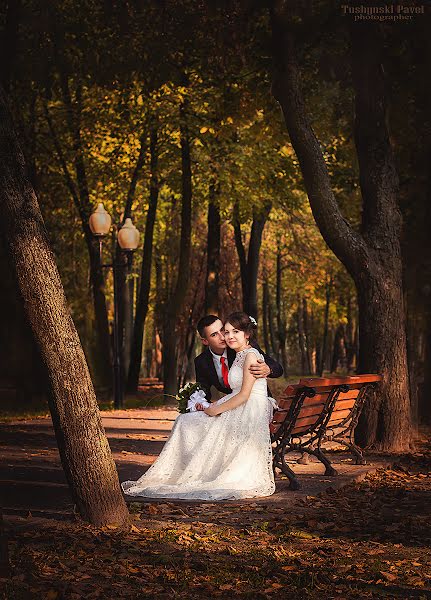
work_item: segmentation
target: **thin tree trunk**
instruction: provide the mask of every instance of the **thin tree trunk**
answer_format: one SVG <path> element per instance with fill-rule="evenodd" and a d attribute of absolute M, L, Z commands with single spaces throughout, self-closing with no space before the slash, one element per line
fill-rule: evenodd
<path fill-rule="evenodd" d="M 301 89 L 299 70 L 296 61 L 294 34 L 289 22 L 286 5 L 282 0 L 273 0 L 271 13 L 276 69 L 276 76 L 273 87 L 274 94 L 281 104 L 290 138 L 298 158 L 314 217 L 326 242 L 352 275 L 358 292 L 360 347 L 359 371 L 382 373 L 383 380 L 378 393 L 366 403 L 358 432 L 361 443 L 389 451 L 402 451 L 410 447 L 411 426 L 406 349 L 405 318 L 403 304 L 400 240 L 401 218 L 397 202 L 397 177 L 386 125 L 384 82 L 382 67 L 382 33 L 374 23 L 352 24 L 351 31 L 355 96 L 355 139 L 359 163 L 363 208 L 362 234 L 357 233 L 344 219 L 331 189 L 330 180 L 321 147 L 309 122 Z"/>
<path fill-rule="evenodd" d="M 347 300 L 347 314 L 346 337 L 347 367 L 349 372 L 353 370 L 354 366 L 357 364 L 357 334 L 356 336 L 357 329 L 354 318 L 353 314 L 352 299 L 350 293 Z"/>
<path fill-rule="evenodd" d="M 150 193 L 148 210 L 147 214 L 140 281 L 140 286 L 137 304 L 134 324 L 133 339 L 131 354 L 127 388 L 129 392 L 135 393 L 137 390 L 142 359 L 142 347 L 143 343 L 145 322 L 148 311 L 150 290 L 151 290 L 151 277 L 154 231 L 157 209 L 159 193 L 158 158 L 158 131 L 157 124 L 154 124 L 150 133 Z"/>
<path fill-rule="evenodd" d="M 324 324 L 322 344 L 320 360 L 319 367 L 319 376 L 322 377 L 324 369 L 327 344 L 328 332 L 329 309 L 330 305 L 332 284 L 332 277 L 331 275 L 326 285 L 326 298 L 324 318 Z"/>
<path fill-rule="evenodd" d="M 248 294 L 247 301 L 244 307 L 246 313 L 258 320 L 257 286 L 260 252 L 264 227 L 269 215 L 272 206 L 270 202 L 265 202 L 263 208 L 258 211 L 254 211 L 247 257 L 247 262 Z"/>
<path fill-rule="evenodd" d="M 128 518 L 128 512 L 121 491 L 115 466 L 103 428 L 96 398 L 84 354 L 70 312 L 52 252 L 49 245 L 45 228 L 35 194 L 27 177 L 22 153 L 19 148 L 4 96 L 0 89 L 0 223 L 10 261 L 13 266 L 18 286 L 32 331 L 48 375 L 49 387 L 49 404 L 63 468 L 76 504 L 82 517 L 97 526 L 115 523 L 124 524 Z"/>
<path fill-rule="evenodd" d="M 278 357 L 279 353 L 279 350 L 277 342 L 277 338 L 274 325 L 273 302 L 270 294 L 269 293 L 269 287 L 268 290 L 268 317 L 269 331 L 272 351 L 272 355 Z"/>
<path fill-rule="evenodd" d="M 240 265 L 241 280 L 243 296 L 243 310 L 249 315 L 258 318 L 257 294 L 257 283 L 260 251 L 264 226 L 269 216 L 272 204 L 266 201 L 261 210 L 254 209 L 247 256 L 243 244 L 238 204 L 234 206 L 234 220 L 233 220 L 235 239 Z"/>
<path fill-rule="evenodd" d="M 209 187 L 208 223 L 207 246 L 207 267 L 205 291 L 205 313 L 218 315 L 219 305 L 219 301 L 218 297 L 219 291 L 220 255 L 221 224 L 220 213 L 217 201 L 218 191 L 218 187 L 213 180 Z"/>
<path fill-rule="evenodd" d="M 165 394 L 177 394 L 177 370 L 176 337 L 177 321 L 183 307 L 188 285 L 189 269 L 191 253 L 192 193 L 191 166 L 189 135 L 186 120 L 186 110 L 183 104 L 181 110 L 181 150 L 182 172 L 182 200 L 180 246 L 180 254 L 175 289 L 168 303 L 166 323 L 163 339 L 163 377 Z"/>
<path fill-rule="evenodd" d="M 248 283 L 247 261 L 246 254 L 242 238 L 241 223 L 240 221 L 239 208 L 238 204 L 236 203 L 233 210 L 233 216 L 234 238 L 239 260 L 241 280 L 243 310 L 247 313 L 249 292 Z"/>
<path fill-rule="evenodd" d="M 268 316 L 269 306 L 269 299 L 268 282 L 266 279 L 263 284 L 262 297 L 262 313 L 263 335 L 265 352 L 269 354 L 270 353 L 269 332 Z"/>
<path fill-rule="evenodd" d="M 345 341 L 345 329 L 343 324 L 340 322 L 335 332 L 333 350 L 331 365 L 331 372 L 335 373 L 339 367 L 344 371 L 347 364 L 346 350 Z"/>
<path fill-rule="evenodd" d="M 276 262 L 276 294 L 277 316 L 277 329 L 278 345 L 284 372 L 287 373 L 287 365 L 288 367 L 286 344 L 286 325 L 283 312 L 282 291 L 282 276 L 281 253 L 278 248 Z"/>
<path fill-rule="evenodd" d="M 301 374 L 305 375 L 310 373 L 309 368 L 309 364 L 307 352 L 306 338 L 304 330 L 304 308 L 303 299 L 298 296 L 297 322 L 298 338 L 301 360 Z"/>
<path fill-rule="evenodd" d="M 303 309 L 302 313 L 303 317 L 303 331 L 305 343 L 305 349 L 307 361 L 308 373 L 313 374 L 311 350 L 311 333 L 309 323 L 309 315 L 307 299 L 304 296 L 302 301 L 303 305 Z"/>

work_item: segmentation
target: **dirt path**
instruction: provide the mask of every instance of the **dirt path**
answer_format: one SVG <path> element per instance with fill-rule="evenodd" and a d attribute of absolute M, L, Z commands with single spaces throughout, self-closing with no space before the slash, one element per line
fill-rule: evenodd
<path fill-rule="evenodd" d="M 27 515 L 29 511 L 32 515 L 68 517 L 73 511 L 73 504 L 60 462 L 51 420 L 47 418 L 32 419 L 0 423 L 0 446 L 2 458 L 0 469 L 0 484 L 2 492 L 2 503 L 5 514 Z M 137 409 L 124 411 L 102 412 L 102 418 L 121 481 L 138 478 L 152 463 L 163 447 L 177 413 L 168 409 Z M 316 461 L 308 465 L 298 465 L 292 455 L 292 468 L 301 475 L 302 489 L 296 492 L 289 491 L 287 479 L 278 478 L 276 493 L 270 498 L 257 500 L 258 504 L 288 507 L 308 496 L 314 496 L 329 488 L 337 488 L 364 477 L 366 473 L 384 465 L 388 461 L 378 461 L 366 466 L 355 466 L 348 455 L 340 454 L 333 459 L 339 473 L 338 477 L 325 477 L 322 465 Z"/>
<path fill-rule="evenodd" d="M 375 459 L 368 468 L 353 466 L 346 455 L 337 455 L 334 461 L 342 474 L 335 478 L 324 477 L 320 464 L 292 465 L 301 474 L 302 490 L 291 493 L 285 480 L 277 480 L 277 491 L 271 498 L 233 503 L 132 502 L 129 506 L 133 525 L 129 531 L 118 531 L 114 528 L 97 529 L 83 523 L 73 513 L 73 507 L 61 468 L 49 418 L 0 424 L 2 492 L 12 571 L 9 578 L 0 579 L 0 600 L 44 600 L 131 599 L 186 600 L 214 598 L 260 600 L 287 598 L 292 600 L 399 599 L 431 599 L 431 447 L 428 440 L 424 444 L 424 450 L 413 455 Z M 172 425 L 175 412 L 153 409 L 103 413 L 103 420 L 121 479 L 136 478 L 157 456 Z M 377 468 L 388 462 L 395 463 L 392 469 Z"/>

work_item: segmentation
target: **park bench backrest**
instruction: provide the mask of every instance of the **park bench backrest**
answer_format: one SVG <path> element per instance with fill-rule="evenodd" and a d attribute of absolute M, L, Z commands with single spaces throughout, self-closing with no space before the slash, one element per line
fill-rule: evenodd
<path fill-rule="evenodd" d="M 273 434 L 278 430 L 282 422 L 288 419 L 292 424 L 295 423 L 294 433 L 307 430 L 315 426 L 318 421 L 322 416 L 327 405 L 332 388 L 331 386 L 327 386 L 323 389 L 316 390 L 317 393 L 311 397 L 306 395 L 305 385 L 300 384 L 288 386 L 281 397 L 278 401 L 279 410 L 274 415 L 271 430 Z"/>
<path fill-rule="evenodd" d="M 330 416 L 326 423 L 326 428 L 335 428 L 346 424 L 354 415 L 362 396 L 367 390 L 370 384 L 376 384 L 383 378 L 379 375 L 367 374 L 354 376 L 333 378 L 308 378 L 300 380 L 300 384 L 318 390 L 326 389 L 328 385 L 341 387 L 334 396 L 333 404 Z M 344 386 L 348 386 L 346 392 Z"/>
<path fill-rule="evenodd" d="M 321 426 L 334 427 L 349 421 L 356 406 L 361 393 L 365 392 L 370 383 L 376 383 L 382 379 L 380 375 L 361 375 L 359 376 L 324 378 L 304 378 L 297 384 L 288 386 L 278 400 L 279 409 L 275 413 L 270 427 L 271 435 L 276 436 L 282 424 L 286 421 L 284 428 L 287 426 L 291 435 L 306 435 Z"/>

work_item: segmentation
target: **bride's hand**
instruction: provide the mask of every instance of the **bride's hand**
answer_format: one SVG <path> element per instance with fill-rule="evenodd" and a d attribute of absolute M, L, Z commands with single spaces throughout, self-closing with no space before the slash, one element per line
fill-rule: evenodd
<path fill-rule="evenodd" d="M 215 405 L 211 405 L 211 406 L 205 409 L 204 412 L 209 416 L 216 416 L 219 414 L 218 411 L 218 407 Z"/>

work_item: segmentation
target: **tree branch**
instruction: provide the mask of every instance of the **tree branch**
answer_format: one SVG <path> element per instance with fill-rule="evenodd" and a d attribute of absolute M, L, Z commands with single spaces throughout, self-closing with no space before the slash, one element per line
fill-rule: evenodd
<path fill-rule="evenodd" d="M 340 210 L 331 187 L 329 176 L 320 145 L 309 121 L 301 88 L 300 75 L 296 60 L 294 39 L 286 14 L 286 3 L 282 0 L 275 0 L 272 7 L 271 16 L 276 71 L 273 87 L 273 95 L 279 102 L 282 108 L 289 135 L 299 161 L 314 218 L 327 244 L 340 260 L 344 263 L 351 273 L 357 272 L 366 261 L 368 249 L 362 236 L 354 230 L 344 218 Z"/>

